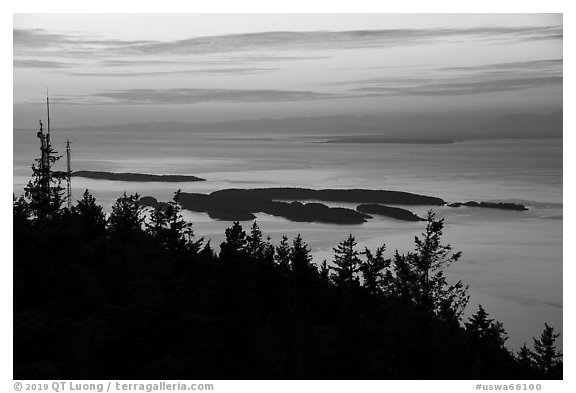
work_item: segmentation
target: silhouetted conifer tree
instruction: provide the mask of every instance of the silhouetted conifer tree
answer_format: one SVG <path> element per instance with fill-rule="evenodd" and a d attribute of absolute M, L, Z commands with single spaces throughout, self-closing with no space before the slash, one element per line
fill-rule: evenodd
<path fill-rule="evenodd" d="M 367 289 L 369 293 L 374 294 L 382 293 L 386 291 L 388 287 L 388 283 L 391 279 L 389 268 L 391 263 L 391 259 L 385 259 L 383 255 L 386 249 L 385 245 L 377 248 L 374 255 L 366 246 L 364 253 L 366 260 L 361 262 L 359 270 L 362 274 L 363 282 L 363 286 Z"/>
<path fill-rule="evenodd" d="M 441 242 L 444 219 L 436 220 L 434 212 L 428 211 L 427 225 L 422 237 L 415 237 L 415 251 L 404 255 L 395 254 L 394 263 L 396 276 L 394 286 L 401 296 L 410 298 L 420 308 L 425 312 L 431 312 L 448 321 L 458 321 L 469 299 L 467 292 L 468 287 L 463 285 L 461 280 L 451 286 L 447 282 L 443 269 L 452 263 L 458 261 L 461 256 L 461 252 L 452 253 L 452 247 Z"/>
<path fill-rule="evenodd" d="M 220 244 L 220 258 L 223 260 L 229 260 L 247 257 L 247 248 L 248 242 L 246 234 L 239 221 L 235 221 L 232 227 L 226 229 L 225 232 L 226 240 Z"/>
<path fill-rule="evenodd" d="M 290 270 L 290 266 L 291 246 L 289 245 L 287 236 L 282 236 L 280 243 L 276 248 L 275 256 L 274 256 L 276 263 L 283 275 L 287 275 Z"/>
<path fill-rule="evenodd" d="M 171 250 L 186 249 L 195 253 L 199 251 L 203 240 L 193 240 L 194 234 L 192 227 L 192 223 L 185 221 L 181 213 L 181 207 L 179 203 L 179 198 L 180 190 L 175 193 L 173 201 L 160 205 L 153 210 L 150 217 L 150 223 L 146 225 L 149 233 L 165 248 Z"/>
<path fill-rule="evenodd" d="M 545 323 L 545 327 L 539 339 L 534 338 L 534 349 L 533 356 L 536 369 L 547 377 L 555 377 L 553 378 L 561 377 L 562 373 L 562 352 L 557 350 L 555 346 L 556 341 L 560 334 L 554 333 L 554 328 Z"/>
<path fill-rule="evenodd" d="M 316 275 L 317 271 L 316 267 L 311 264 L 312 257 L 310 254 L 310 250 L 308 246 L 299 233 L 293 241 L 293 243 L 290 254 L 291 269 L 296 279 L 306 279 Z"/>
<path fill-rule="evenodd" d="M 535 369 L 534 355 L 532 351 L 527 347 L 525 343 L 524 343 L 516 355 L 516 359 L 522 370 L 526 370 L 524 371 L 529 375 L 529 371 Z"/>
<path fill-rule="evenodd" d="M 38 165 L 32 165 L 32 178 L 24 189 L 24 195 L 29 206 L 31 213 L 36 217 L 40 219 L 55 217 L 59 212 L 65 200 L 63 188 L 60 183 L 65 177 L 65 173 L 53 171 L 53 166 L 60 158 L 50 145 L 48 145 L 45 150 L 49 165 L 42 165 L 42 157 L 35 160 Z"/>
<path fill-rule="evenodd" d="M 247 251 L 250 256 L 259 261 L 264 262 L 268 262 L 270 263 L 274 261 L 274 248 L 270 242 L 270 237 L 268 237 L 266 241 L 263 240 L 263 236 L 261 231 L 259 227 L 255 221 L 251 228 L 250 234 L 246 237 L 247 243 Z"/>
<path fill-rule="evenodd" d="M 321 282 L 328 284 L 331 282 L 330 279 L 330 268 L 328 267 L 326 259 L 324 259 L 321 265 L 320 272 L 320 278 Z"/>
<path fill-rule="evenodd" d="M 358 279 L 355 275 L 360 269 L 361 261 L 359 257 L 360 253 L 354 248 L 357 244 L 353 235 L 351 233 L 348 238 L 340 243 L 339 243 L 337 247 L 333 248 L 335 254 L 333 263 L 336 266 L 331 268 L 336 272 L 332 275 L 332 279 L 337 286 L 350 287 L 354 285 L 358 285 Z"/>
<path fill-rule="evenodd" d="M 13 216 L 14 222 L 27 221 L 30 217 L 30 209 L 29 205 L 23 195 L 18 198 L 13 194 Z"/>
<path fill-rule="evenodd" d="M 89 235 L 103 234 L 105 232 L 106 220 L 102 207 L 97 204 L 95 199 L 88 190 L 84 191 L 82 199 L 78 200 L 76 206 L 72 206 L 72 214 L 77 216 L 85 228 L 87 228 Z"/>
<path fill-rule="evenodd" d="M 199 253 L 199 259 L 205 262 L 209 262 L 210 263 L 216 261 L 218 257 L 212 248 L 210 243 L 211 243 L 209 239 L 205 244 L 204 246 Z"/>
<path fill-rule="evenodd" d="M 142 212 L 142 207 L 138 204 L 139 194 L 136 194 L 128 196 L 125 192 L 122 197 L 118 199 L 112 207 L 112 211 L 108 219 L 108 223 L 111 233 L 123 237 L 127 236 L 132 233 L 136 233 L 142 231 L 142 226 L 144 222 L 144 218 Z"/>
<path fill-rule="evenodd" d="M 420 296 L 420 291 L 418 283 L 418 272 L 409 262 L 409 257 L 403 254 L 401 254 L 396 250 L 394 254 L 393 261 L 394 278 L 392 283 L 393 289 L 393 295 L 405 302 L 416 304 Z"/>
<path fill-rule="evenodd" d="M 491 318 L 489 318 L 489 315 L 481 305 L 479 305 L 478 311 L 473 315 L 469 319 L 464 325 L 465 325 L 466 330 L 475 341 L 487 346 L 499 348 L 504 348 L 505 341 L 508 339 L 502 323 Z"/>

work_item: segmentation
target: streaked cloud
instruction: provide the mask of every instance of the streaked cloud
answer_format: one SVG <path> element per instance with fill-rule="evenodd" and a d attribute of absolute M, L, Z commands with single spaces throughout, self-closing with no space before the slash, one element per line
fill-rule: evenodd
<path fill-rule="evenodd" d="M 263 102 L 278 102 L 307 101 L 321 99 L 338 98 L 330 94 L 307 91 L 275 90 L 259 89 L 255 90 L 239 89 L 210 89 L 176 88 L 174 89 L 142 89 L 110 90 L 98 92 L 90 95 L 51 96 L 51 101 L 57 104 L 80 105 L 180 105 L 206 103 Z M 20 103 L 37 103 L 39 100 L 20 100 Z"/>
<path fill-rule="evenodd" d="M 29 29 L 15 24 L 14 41 L 15 93 L 15 105 L 41 103 L 36 99 L 38 86 L 50 85 L 54 102 L 65 106 L 98 105 L 98 108 L 68 108 L 77 119 L 80 112 L 89 117 L 93 111 L 129 117 L 137 113 L 149 119 L 164 111 L 184 119 L 191 112 L 213 107 L 194 104 L 247 103 L 220 115 L 231 117 L 252 113 L 256 116 L 265 116 L 268 110 L 276 116 L 291 112 L 319 113 L 429 110 L 427 102 L 436 108 L 460 106 L 476 108 L 480 106 L 517 109 L 524 105 L 548 109 L 562 100 L 562 45 L 563 29 L 559 18 L 528 18 L 522 27 L 515 21 L 501 25 L 486 25 L 495 22 L 490 15 L 463 22 L 457 16 L 443 27 L 428 27 L 431 23 L 411 22 L 408 15 L 403 23 L 361 23 L 307 24 L 281 25 L 287 31 L 269 31 L 271 24 L 249 26 L 253 33 L 241 33 L 236 27 L 199 29 L 187 25 L 173 31 L 123 30 L 122 26 L 106 27 L 106 16 L 97 16 L 102 24 L 86 26 L 87 31 L 78 31 L 79 24 L 46 24 L 50 29 Z M 150 111 L 152 105 L 164 106 L 160 111 Z M 381 28 L 381 26 L 402 26 L 398 28 Z M 197 31 L 208 32 L 199 37 Z M 427 97 L 446 97 L 432 100 Z"/>
<path fill-rule="evenodd" d="M 356 86 L 349 90 L 356 93 L 365 93 L 369 96 L 408 96 L 449 96 L 481 94 L 530 89 L 562 84 L 562 59 L 552 59 L 550 60 L 536 60 L 532 61 L 499 63 L 459 67 L 431 68 L 403 76 L 390 76 L 337 82 L 332 84 L 345 87 Z"/>
<path fill-rule="evenodd" d="M 535 26 L 533 27 L 497 27 L 451 28 L 397 29 L 339 31 L 278 31 L 198 37 L 171 41 L 135 40 L 114 40 L 100 39 L 79 34 L 60 34 L 38 29 L 14 29 L 14 47 L 16 52 L 32 48 L 49 52 L 56 51 L 64 56 L 68 53 L 75 56 L 79 53 L 106 53 L 120 55 L 193 55 L 227 53 L 261 50 L 302 50 L 349 49 L 383 47 L 421 43 L 432 43 L 453 39 L 500 41 L 514 42 L 536 40 L 562 40 L 563 33 L 562 26 Z"/>
<path fill-rule="evenodd" d="M 55 69 L 72 67 L 76 64 L 63 62 L 53 61 L 36 60 L 28 59 L 15 59 L 13 62 L 13 68 L 30 68 L 51 69 Z"/>
<path fill-rule="evenodd" d="M 355 92 L 361 92 L 366 93 L 365 97 L 372 96 L 449 96 L 468 95 L 516 91 L 555 85 L 562 85 L 562 76 L 550 76 L 548 77 L 535 77 L 483 80 L 485 81 L 471 81 L 455 78 L 449 78 L 440 81 L 434 80 L 422 80 L 416 85 L 393 86 L 394 84 L 363 87 L 354 89 Z"/>
<path fill-rule="evenodd" d="M 448 67 L 441 69 L 445 71 L 465 71 L 463 72 L 478 71 L 503 70 L 513 71 L 511 70 L 524 70 L 539 71 L 552 70 L 558 72 L 562 72 L 563 60 L 561 59 L 551 59 L 547 60 L 539 60 L 519 62 L 513 62 L 490 64 L 462 67 Z"/>
<path fill-rule="evenodd" d="M 326 56 L 276 56 L 251 55 L 247 56 L 230 56 L 205 58 L 207 57 L 184 60 L 176 60 L 172 59 L 154 60 L 134 58 L 132 59 L 115 59 L 98 61 L 95 65 L 101 67 L 126 67 L 149 66 L 186 66 L 211 65 L 215 66 L 244 65 L 261 63 L 266 62 L 291 62 L 311 60 L 319 60 L 329 58 Z"/>
<path fill-rule="evenodd" d="M 158 77 L 176 77 L 196 75 L 213 75 L 217 76 L 232 75 L 236 75 L 259 74 L 271 72 L 277 70 L 273 68 L 213 68 L 211 69 L 173 70 L 171 71 L 158 71 L 140 72 L 127 70 L 123 72 L 65 72 L 67 75 L 83 77 Z"/>
<path fill-rule="evenodd" d="M 104 39 L 95 37 L 81 33 L 74 34 L 68 33 L 61 33 L 51 32 L 44 29 L 13 29 L 13 43 L 15 47 L 27 47 L 42 48 L 58 46 L 63 47 L 67 46 L 86 47 L 92 46 L 107 47 L 121 47 L 133 45 L 138 45 L 151 44 L 155 41 L 139 40 L 126 41 L 117 39 Z"/>

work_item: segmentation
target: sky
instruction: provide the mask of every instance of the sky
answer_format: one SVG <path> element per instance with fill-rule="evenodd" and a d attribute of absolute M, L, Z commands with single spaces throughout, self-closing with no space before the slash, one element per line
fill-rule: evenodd
<path fill-rule="evenodd" d="M 208 122 L 239 119 L 342 115 L 414 115 L 488 112 L 509 113 L 547 113 L 562 109 L 562 14 L 15 14 L 13 21 L 13 73 L 14 127 L 33 128 L 44 114 L 43 104 L 47 87 L 50 91 L 53 121 L 62 127 L 158 121 Z"/>

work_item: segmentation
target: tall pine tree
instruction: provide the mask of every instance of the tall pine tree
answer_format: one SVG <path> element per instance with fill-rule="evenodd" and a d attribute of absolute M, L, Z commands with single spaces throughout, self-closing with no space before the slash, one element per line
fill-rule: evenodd
<path fill-rule="evenodd" d="M 61 183 L 66 175 L 64 172 L 53 171 L 53 167 L 61 157 L 57 153 L 52 147 L 48 135 L 43 133 L 42 123 L 40 121 L 40 130 L 38 133 L 41 143 L 40 149 L 41 155 L 32 166 L 32 178 L 24 189 L 24 196 L 32 214 L 40 220 L 53 218 L 58 215 L 65 200 Z"/>
<path fill-rule="evenodd" d="M 290 254 L 290 261 L 292 273 L 297 281 L 307 281 L 317 274 L 317 269 L 311 264 L 312 258 L 309 247 L 299 233 L 293 241 L 293 243 Z"/>
<path fill-rule="evenodd" d="M 395 279 L 394 284 L 395 290 L 402 298 L 410 300 L 419 308 L 426 313 L 433 313 L 445 320 L 456 322 L 460 320 L 461 315 L 469 299 L 467 292 L 468 287 L 460 281 L 452 285 L 448 284 L 444 271 L 446 267 L 460 259 L 461 252 L 452 253 L 452 247 L 442 243 L 442 238 L 444 223 L 444 219 L 436 220 L 434 212 L 428 211 L 427 224 L 422 237 L 415 237 L 415 250 L 405 255 L 396 254 L 394 258 Z"/>
<path fill-rule="evenodd" d="M 383 255 L 386 249 L 385 245 L 377 248 L 374 255 L 366 246 L 364 253 L 366 260 L 361 262 L 359 270 L 362 274 L 363 282 L 363 287 L 367 289 L 369 293 L 374 294 L 383 293 L 387 290 L 389 282 L 391 279 L 389 268 L 391 263 L 390 259 L 385 259 Z"/>
<path fill-rule="evenodd" d="M 351 287 L 358 284 L 358 279 L 355 275 L 360 269 L 361 261 L 359 257 L 360 253 L 355 248 L 357 243 L 353 235 L 351 233 L 348 238 L 340 243 L 333 249 L 335 254 L 334 257 L 334 267 L 332 268 L 335 272 L 332 276 L 333 281 L 337 286 L 346 287 Z"/>

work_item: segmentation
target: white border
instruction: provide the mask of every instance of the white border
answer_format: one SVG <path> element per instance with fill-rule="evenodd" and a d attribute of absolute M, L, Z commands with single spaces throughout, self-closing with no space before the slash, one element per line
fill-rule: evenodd
<path fill-rule="evenodd" d="M 573 132 L 575 132 L 573 111 L 569 110 L 574 103 L 572 71 L 574 67 L 573 48 L 574 15 L 568 1 L 549 0 L 523 1 L 485 0 L 473 4 L 460 0 L 404 0 L 395 2 L 358 0 L 344 2 L 326 1 L 294 0 L 280 4 L 269 0 L 213 0 L 209 2 L 194 1 L 102 0 L 88 3 L 75 0 L 52 0 L 16 1 L 12 0 L 1 5 L 0 24 L 2 31 L 1 38 L 3 54 L 2 61 L 2 134 L 8 141 L 2 144 L 2 219 L 2 248 L 3 252 L 1 276 L 2 333 L 1 342 L 2 353 L 0 367 L 5 392 L 13 391 L 12 368 L 12 233 L 11 213 L 8 209 L 12 187 L 9 180 L 12 176 L 8 169 L 12 167 L 12 98 L 12 33 L 13 13 L 99 12 L 112 13 L 130 13 L 136 10 L 143 13 L 198 12 L 257 13 L 273 12 L 318 13 L 352 13 L 373 12 L 400 13 L 404 12 L 433 13 L 543 13 L 564 13 L 564 106 L 569 109 L 564 113 L 564 235 L 569 241 L 564 243 L 564 308 L 564 381 L 542 381 L 543 391 L 552 392 L 576 391 L 572 370 L 574 365 L 574 320 L 573 313 L 574 285 L 571 279 L 575 277 L 574 258 L 570 240 L 574 234 L 575 210 L 570 202 L 574 201 L 574 190 L 573 171 L 576 167 L 572 150 L 575 146 Z M 411 391 L 472 392 L 476 383 L 487 384 L 491 381 L 365 381 L 356 382 L 334 381 L 290 381 L 286 382 L 254 381 L 212 381 L 217 387 L 217 392 L 236 392 L 241 391 L 262 392 L 291 392 L 295 390 L 316 391 L 327 388 L 332 392 L 344 392 L 356 390 L 393 391 L 404 389 Z M 513 381 L 492 381 L 494 384 Z"/>

